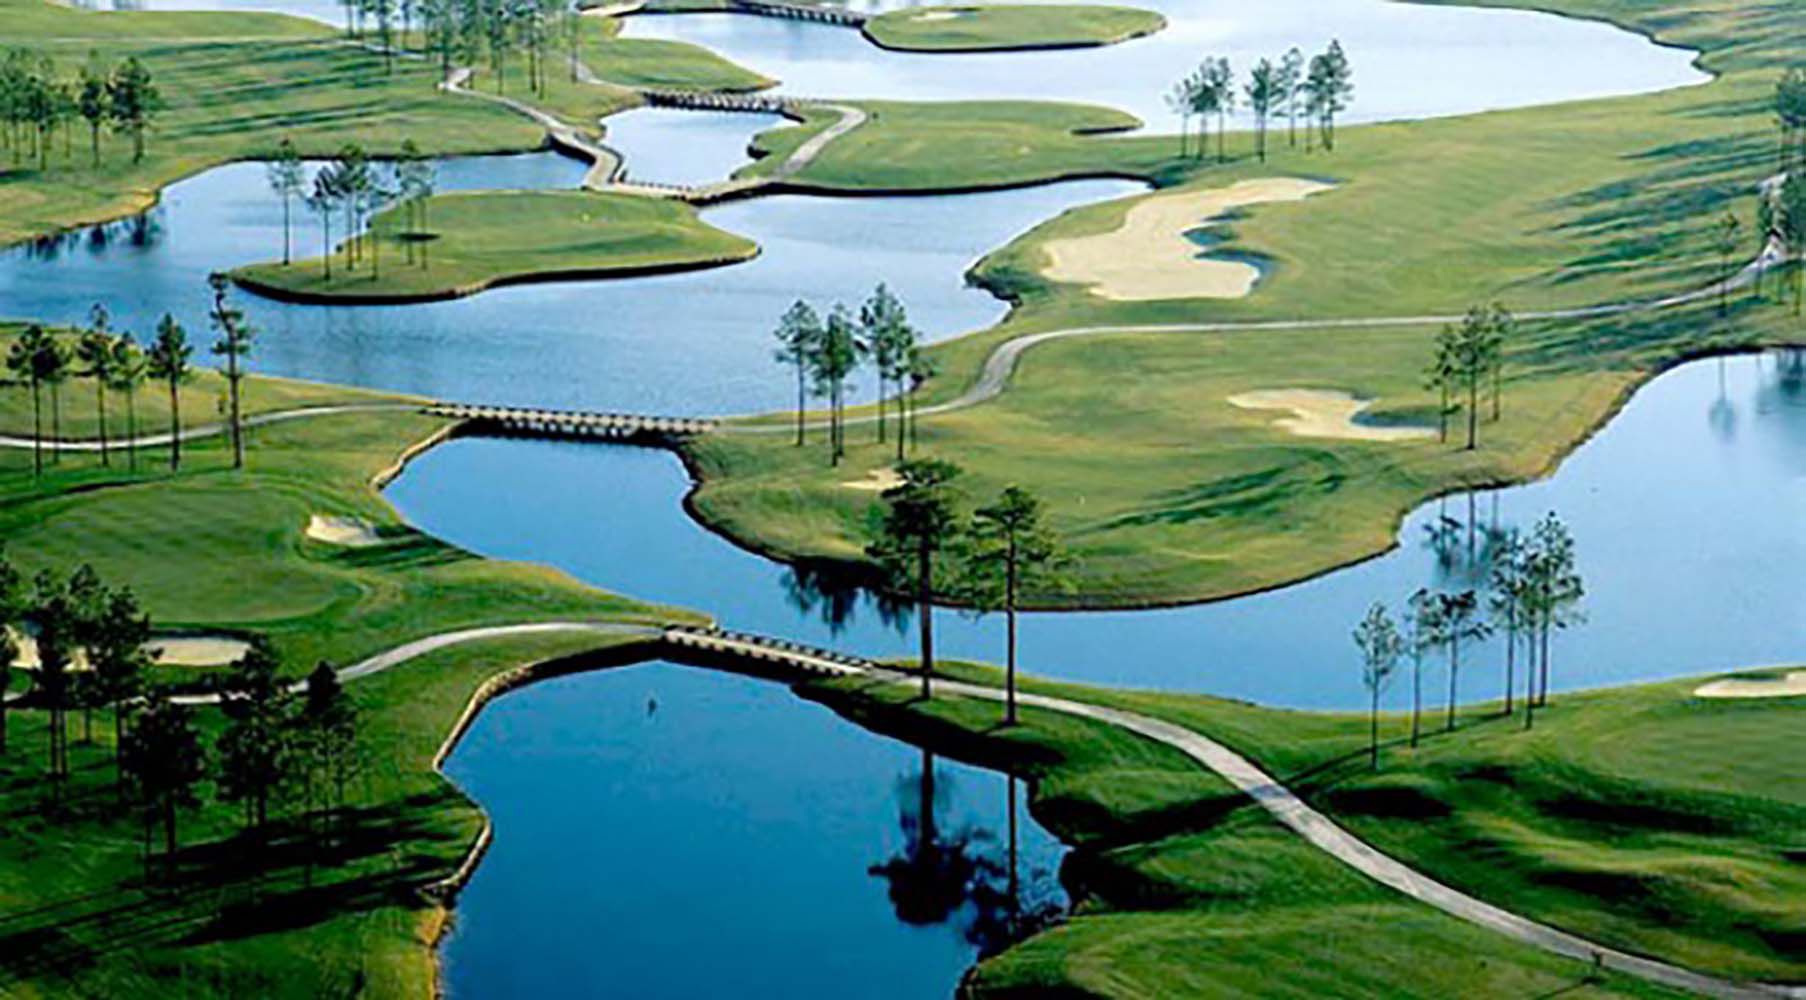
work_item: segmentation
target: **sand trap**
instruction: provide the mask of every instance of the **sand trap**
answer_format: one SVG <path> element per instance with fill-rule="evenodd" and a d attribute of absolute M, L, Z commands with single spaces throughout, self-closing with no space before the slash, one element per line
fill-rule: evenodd
<path fill-rule="evenodd" d="M 1373 405 L 1373 400 L 1362 400 L 1340 390 L 1275 389 L 1249 392 L 1228 397 L 1227 401 L 1235 407 L 1254 410 L 1287 410 L 1294 415 L 1275 420 L 1274 424 L 1298 436 L 1385 442 L 1421 439 L 1436 436 L 1434 429 L 1408 426 L 1395 427 L 1371 426 L 1356 422 L 1356 417 Z"/>
<path fill-rule="evenodd" d="M 931 10 L 911 16 L 909 20 L 917 22 L 933 22 L 957 19 L 969 16 L 969 12 L 952 10 Z"/>
<path fill-rule="evenodd" d="M 1795 670 L 1782 675 L 1767 679 L 1729 678 L 1709 682 L 1696 689 L 1694 693 L 1697 697 L 1719 699 L 1749 699 L 1806 696 L 1806 670 Z"/>
<path fill-rule="evenodd" d="M 369 547 L 385 544 L 385 541 L 368 522 L 356 517 L 317 515 L 311 515 L 306 530 L 306 537 L 329 544 L 347 547 Z"/>
<path fill-rule="evenodd" d="M 902 485 L 904 481 L 893 468 L 886 467 L 872 470 L 862 479 L 842 482 L 840 485 L 845 488 L 874 492 L 883 492 Z"/>
<path fill-rule="evenodd" d="M 1190 298 L 1238 299 L 1251 293 L 1261 274 L 1258 268 L 1247 262 L 1201 257 L 1201 248 L 1186 236 L 1239 207 L 1266 203 L 1297 201 L 1332 188 L 1329 184 L 1294 178 L 1265 178 L 1239 182 L 1230 187 L 1154 195 L 1128 209 L 1120 226 L 1112 232 L 1052 241 L 1044 246 L 1050 263 L 1042 272 L 1055 281 L 1086 285 L 1091 293 L 1116 302 Z"/>
<path fill-rule="evenodd" d="M 249 644 L 243 640 L 221 636 L 173 636 L 156 638 L 146 644 L 145 649 L 152 654 L 160 665 L 199 667 L 223 666 L 235 662 L 249 650 Z M 16 630 L 12 632 L 20 647 L 20 656 L 14 667 L 26 670 L 35 670 L 41 667 L 35 638 L 20 635 Z M 85 654 L 78 652 L 70 669 L 84 672 L 88 667 Z"/>

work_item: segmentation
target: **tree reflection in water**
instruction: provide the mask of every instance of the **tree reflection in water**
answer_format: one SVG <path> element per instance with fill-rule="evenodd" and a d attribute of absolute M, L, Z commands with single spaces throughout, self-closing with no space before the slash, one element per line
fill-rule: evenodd
<path fill-rule="evenodd" d="M 862 608 L 901 635 L 906 634 L 913 616 L 913 605 L 882 593 L 869 586 L 869 575 L 823 563 L 799 563 L 783 569 L 780 582 L 788 603 L 800 613 L 818 617 L 835 636 L 841 634 L 855 621 Z"/>
<path fill-rule="evenodd" d="M 1020 858 L 1017 778 L 1005 776 L 1008 821 L 1006 838 L 968 823 L 944 830 L 938 818 L 947 805 L 948 789 L 936 779 L 933 754 L 924 750 L 921 770 L 898 781 L 899 825 L 905 845 L 899 853 L 868 870 L 888 883 L 888 895 L 900 921 L 915 926 L 947 925 L 955 930 L 985 958 L 1063 918 L 1065 905 L 1054 871 L 1032 866 L 1024 878 Z"/>

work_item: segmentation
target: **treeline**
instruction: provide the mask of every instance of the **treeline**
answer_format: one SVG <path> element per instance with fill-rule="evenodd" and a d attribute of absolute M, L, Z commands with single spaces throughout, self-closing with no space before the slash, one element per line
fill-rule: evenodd
<path fill-rule="evenodd" d="M 1796 67 L 1786 72 L 1776 86 L 1773 105 L 1779 132 L 1778 156 L 1781 173 L 1778 184 L 1765 190 L 1765 196 L 1759 200 L 1758 226 L 1766 239 L 1778 239 L 1794 273 L 1794 311 L 1798 316 L 1806 299 L 1806 69 Z"/>
<path fill-rule="evenodd" d="M 1490 419 L 1496 423 L 1502 416 L 1503 373 L 1506 347 L 1516 334 L 1516 319 L 1503 305 L 1496 304 L 1472 307 L 1459 324 L 1445 325 L 1435 338 L 1433 359 L 1425 370 L 1425 386 L 1439 393 L 1439 441 L 1448 442 L 1450 417 L 1463 411 L 1466 415 L 1466 451 L 1477 448 L 1482 394 L 1490 396 Z"/>
<path fill-rule="evenodd" d="M 95 746 L 91 716 L 98 711 L 112 715 L 115 796 L 138 810 L 147 871 L 157 830 L 161 830 L 166 868 L 173 873 L 179 847 L 179 816 L 200 807 L 206 794 L 242 810 L 245 829 L 266 847 L 272 817 L 285 809 L 299 822 L 310 876 L 315 857 L 341 836 L 352 781 L 362 768 L 357 742 L 358 715 L 331 666 L 321 662 L 298 689 L 280 677 L 280 660 L 266 640 L 256 637 L 222 682 L 211 686 L 227 721 L 210 742 L 192 707 L 193 695 L 151 683 L 155 644 L 150 620 L 129 588 L 106 586 L 92 567 L 84 565 L 66 577 L 44 570 L 29 584 L 0 552 L 0 678 L 12 679 L 27 642 L 36 648 L 31 687 L 22 702 L 46 714 L 47 765 L 42 778 L 53 804 L 63 803 L 72 773 L 72 745 Z M 13 753 L 6 740 L 8 703 L 0 698 L 0 755 Z M 71 712 L 82 714 L 79 740 L 72 735 Z"/>
<path fill-rule="evenodd" d="M 393 160 L 374 160 L 356 143 L 344 146 L 337 157 L 318 166 L 310 173 L 291 142 L 284 139 L 266 165 L 270 187 L 283 201 L 283 265 L 291 264 L 291 205 L 298 200 L 317 216 L 321 227 L 323 277 L 332 279 L 334 250 L 332 239 L 334 218 L 343 222 L 346 239 L 341 249 L 344 270 L 353 271 L 368 258 L 372 280 L 380 276 L 380 243 L 366 228 L 367 219 L 391 204 L 398 204 L 405 210 L 403 238 L 407 261 L 425 269 L 430 266 L 424 229 L 427 223 L 428 201 L 436 188 L 436 166 L 410 138 L 403 141 L 399 157 Z"/>
<path fill-rule="evenodd" d="M 543 95 L 556 46 L 566 48 L 570 74 L 574 80 L 582 11 L 572 0 L 340 0 L 345 13 L 347 36 L 366 37 L 373 33 L 391 71 L 395 57 L 417 41 L 419 53 L 438 60 L 445 75 L 457 64 L 487 64 L 495 78 L 496 92 L 504 92 L 510 61 L 524 56 L 529 89 Z"/>
<path fill-rule="evenodd" d="M 150 72 L 135 56 L 109 66 L 93 51 L 85 63 L 72 73 L 64 73 L 50 56 L 15 47 L 0 58 L 0 136 L 15 166 L 34 159 L 39 170 L 48 169 L 56 135 L 61 130 L 65 163 L 74 160 L 72 133 L 78 120 L 88 129 L 91 165 L 97 168 L 101 162 L 102 134 L 111 130 L 131 136 L 133 164 L 143 160 L 146 133 L 164 104 Z"/>
<path fill-rule="evenodd" d="M 1326 51 L 1307 60 L 1296 46 L 1276 62 L 1263 58 L 1255 65 L 1241 94 L 1254 120 L 1257 156 L 1265 161 L 1269 124 L 1278 118 L 1286 121 L 1289 146 L 1297 146 L 1300 117 L 1304 120 L 1303 134 L 1307 153 L 1314 148 L 1313 137 L 1319 138 L 1324 149 L 1334 151 L 1336 117 L 1350 106 L 1354 92 L 1352 68 L 1341 42 L 1333 40 Z M 1180 156 L 1189 153 L 1189 121 L 1195 116 L 1199 121 L 1199 140 L 1194 155 L 1201 158 L 1208 152 L 1210 119 L 1217 121 L 1217 158 L 1226 161 L 1225 135 L 1228 119 L 1237 109 L 1238 97 L 1235 74 L 1228 59 L 1206 57 L 1195 71 L 1176 83 L 1166 96 L 1167 107 L 1181 118 Z"/>
<path fill-rule="evenodd" d="M 62 432 L 63 388 L 83 378 L 91 381 L 98 432 L 97 447 L 100 465 L 110 466 L 113 454 L 123 449 L 129 470 L 136 472 L 140 440 L 137 418 L 137 394 L 153 382 L 168 394 L 168 459 L 171 472 L 180 471 L 183 428 L 181 419 L 182 389 L 195 372 L 191 361 L 195 348 L 184 326 L 168 313 L 157 324 L 154 340 L 142 347 L 129 331 L 114 331 L 109 311 L 98 302 L 90 310 L 87 325 L 70 337 L 60 336 L 40 324 L 29 324 L 10 344 L 4 362 L 12 382 L 30 394 L 33 419 L 33 475 L 41 478 L 47 464 L 61 464 L 66 441 Z M 228 426 L 234 469 L 245 463 L 242 387 L 245 359 L 251 355 L 255 330 L 229 299 L 229 283 L 223 273 L 208 278 L 212 301 L 208 321 L 218 336 L 210 352 L 226 361 L 222 374 L 227 382 Z M 125 407 L 125 434 L 122 442 L 110 436 L 111 398 L 119 396 Z"/>
<path fill-rule="evenodd" d="M 1361 655 L 1362 682 L 1370 697 L 1370 762 L 1379 767 L 1378 703 L 1403 663 L 1411 665 L 1412 699 L 1409 745 L 1416 748 L 1422 738 L 1423 686 L 1427 658 L 1441 657 L 1447 672 L 1444 732 L 1455 730 L 1463 649 L 1496 633 L 1505 637 L 1502 715 L 1512 716 L 1521 702 L 1526 730 L 1533 728 L 1536 709 L 1548 705 L 1552 666 L 1551 635 L 1585 620 L 1580 606 L 1586 591 L 1576 563 L 1575 543 L 1567 526 L 1551 512 L 1526 537 L 1511 529 L 1501 537 L 1484 594 L 1475 589 L 1447 593 L 1421 588 L 1408 598 L 1402 620 L 1395 620 L 1383 602 L 1376 602 L 1354 632 L 1353 639 Z M 1522 650 L 1523 694 L 1518 700 L 1516 675 Z"/>
<path fill-rule="evenodd" d="M 830 464 L 836 466 L 845 454 L 845 407 L 853 375 L 868 362 L 878 379 L 877 441 L 887 441 L 887 401 L 893 389 L 897 413 L 896 454 L 900 462 L 916 437 L 911 391 L 933 374 L 933 367 L 920 348 L 920 334 L 909 322 L 905 306 L 882 282 L 857 313 L 837 302 L 825 317 L 807 302 L 799 300 L 782 316 L 774 334 L 779 344 L 774 357 L 794 370 L 797 394 L 795 444 L 802 447 L 806 438 L 805 407 L 810 396 L 827 401 L 829 413 L 828 437 Z"/>

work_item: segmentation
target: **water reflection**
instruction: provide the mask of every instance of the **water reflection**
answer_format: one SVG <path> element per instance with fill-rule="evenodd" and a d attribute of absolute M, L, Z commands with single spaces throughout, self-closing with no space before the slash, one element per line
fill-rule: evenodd
<path fill-rule="evenodd" d="M 1062 918 L 1067 900 L 1052 869 L 1036 865 L 1023 872 L 1018 832 L 1019 784 L 1014 775 L 1002 778 L 1008 821 L 1006 837 L 968 823 L 947 828 L 940 821 L 954 776 L 937 774 L 935 755 L 924 749 L 918 770 L 897 780 L 898 822 L 903 848 L 870 868 L 871 874 L 887 883 L 887 895 L 900 921 L 911 926 L 950 926 L 984 956 L 992 955 Z"/>
<path fill-rule="evenodd" d="M 905 881 L 904 893 L 939 902 L 909 905 L 908 913 L 946 912 L 947 922 L 907 923 L 871 871 L 874 858 L 915 857 L 922 827 L 902 814 L 920 815 L 920 750 L 862 730 L 775 683 L 660 663 L 563 678 L 522 690 L 489 706 L 446 766 L 449 774 L 490 812 L 498 837 L 458 904 L 458 922 L 444 950 L 447 990 L 455 1000 L 516 996 L 722 996 L 724 982 L 743 996 L 841 996 L 855 983 L 861 996 L 900 1000 L 952 995 L 961 975 L 1008 920 L 1008 801 L 1020 801 L 1023 786 L 995 773 L 944 760 L 934 760 L 931 819 L 940 867 L 970 873 L 958 892 Z M 1024 814 L 1016 838 L 1024 908 L 1060 899 L 1055 873 L 1065 848 Z M 701 934 L 711 960 L 696 961 Z"/>
<path fill-rule="evenodd" d="M 1806 598 L 1797 575 L 1806 562 L 1806 378 L 1798 351 L 1725 359 L 1723 396 L 1742 416 L 1734 437 L 1713 430 L 1706 416 L 1721 397 L 1717 359 L 1683 366 L 1655 380 L 1550 480 L 1511 489 L 1459 493 L 1419 507 L 1401 526 L 1397 551 L 1294 587 L 1217 604 L 1148 611 L 1024 615 L 1021 659 L 1034 672 L 1107 684 L 1196 690 L 1302 707 L 1352 707 L 1362 697 L 1347 630 L 1376 598 L 1396 606 L 1418 587 L 1459 591 L 1483 586 L 1508 534 L 1558 510 L 1576 536 L 1590 623 L 1556 639 L 1557 688 L 1607 684 L 1798 659 L 1806 650 Z M 424 455 L 386 494 L 412 523 L 431 533 L 484 554 L 552 563 L 604 588 L 715 613 L 725 625 L 880 656 L 907 656 L 913 639 L 852 586 L 829 575 L 796 574 L 720 539 L 683 513 L 688 478 L 674 457 L 650 451 L 551 443 L 464 440 Z M 936 634 L 948 656 L 998 661 L 1004 648 L 1000 621 L 943 615 Z M 1500 693 L 1504 654 L 1502 639 L 1477 652 L 1465 691 L 1476 700 Z"/>

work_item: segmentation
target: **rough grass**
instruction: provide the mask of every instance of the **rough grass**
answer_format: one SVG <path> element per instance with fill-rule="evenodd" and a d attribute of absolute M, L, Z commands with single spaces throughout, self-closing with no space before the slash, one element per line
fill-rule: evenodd
<path fill-rule="evenodd" d="M 908 51 L 945 52 L 969 52 L 1106 46 L 1157 32 L 1167 24 L 1165 18 L 1156 13 L 1128 7 L 1093 5 L 1026 5 L 986 4 L 970 6 L 917 7 L 888 11 L 866 22 L 863 29 L 867 38 L 882 47 Z"/>
<path fill-rule="evenodd" d="M 468 295 L 499 284 L 559 278 L 602 277 L 718 266 L 748 259 L 758 251 L 755 243 L 703 223 L 690 205 L 674 200 L 572 191 L 564 192 L 478 192 L 435 196 L 424 203 L 426 223 L 418 232 L 410 228 L 405 208 L 389 209 L 372 220 L 373 241 L 364 240 L 364 260 L 355 271 L 346 269 L 344 253 L 336 253 L 330 280 L 319 258 L 257 265 L 236 271 L 233 277 L 252 288 L 284 297 L 326 300 L 342 298 L 403 301 Z M 370 263 L 372 254 L 380 255 L 380 271 Z"/>

